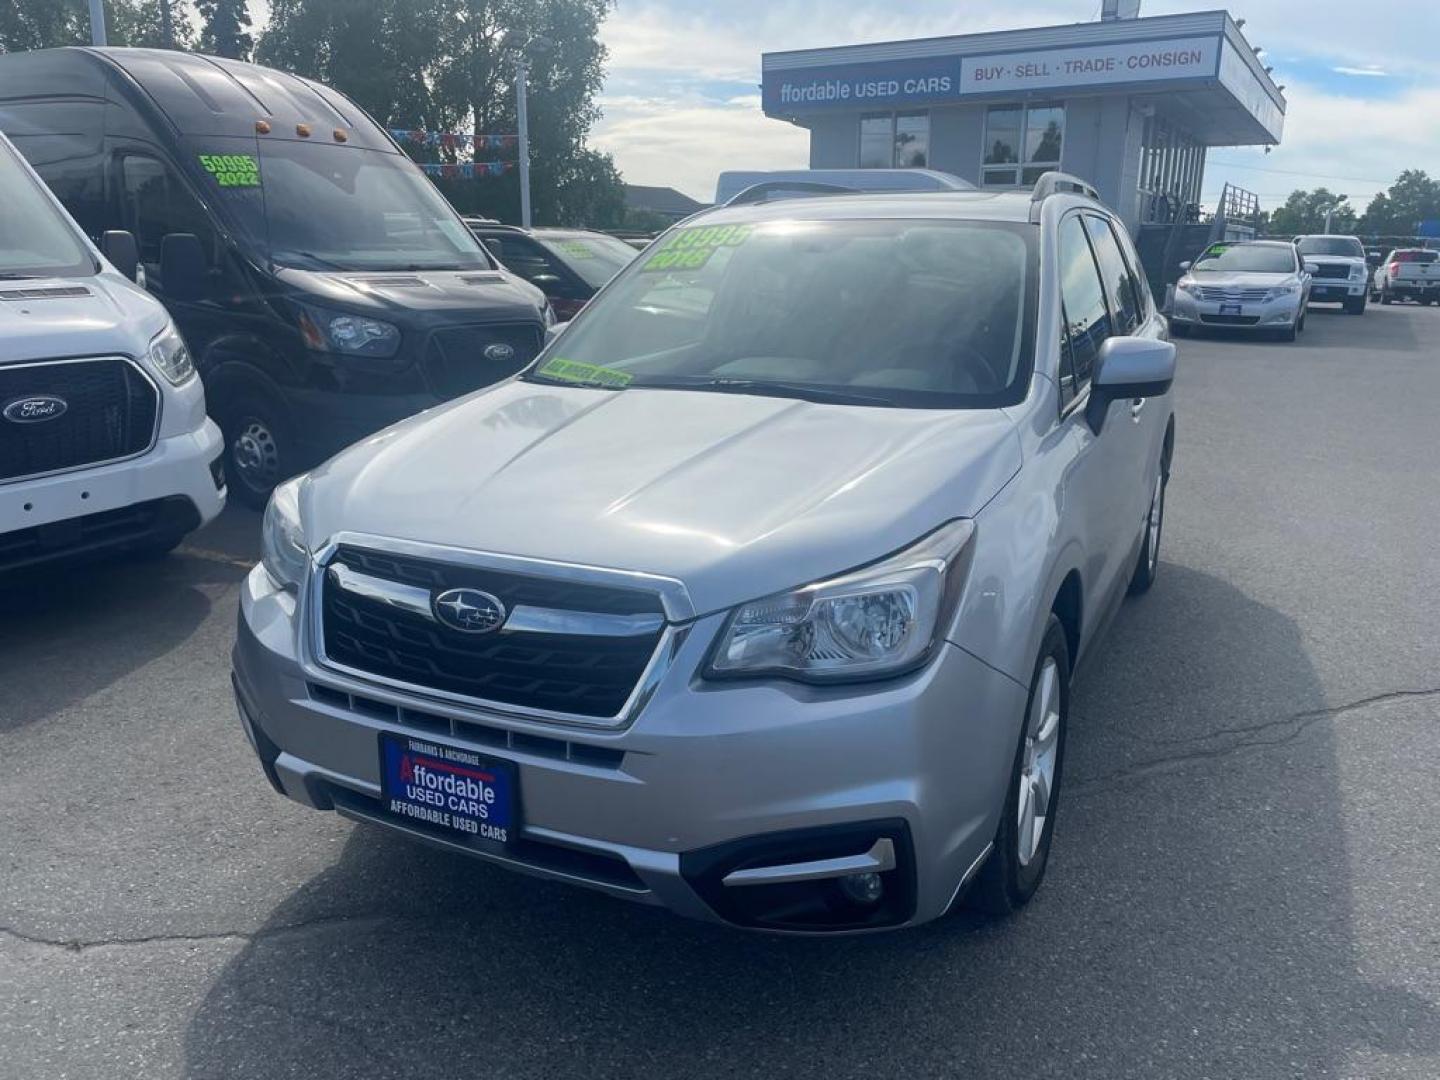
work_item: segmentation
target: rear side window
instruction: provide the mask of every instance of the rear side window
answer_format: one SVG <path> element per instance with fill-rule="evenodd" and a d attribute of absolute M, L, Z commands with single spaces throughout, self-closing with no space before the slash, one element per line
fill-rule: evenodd
<path fill-rule="evenodd" d="M 1101 345 L 1113 332 L 1100 272 L 1079 215 L 1073 215 L 1063 220 L 1059 228 L 1059 273 L 1075 395 L 1081 395 L 1088 386 Z"/>
<path fill-rule="evenodd" d="M 1086 224 L 1105 283 L 1111 306 L 1115 313 L 1114 333 L 1122 335 L 1132 334 L 1141 322 L 1141 307 L 1138 288 L 1109 223 L 1105 218 L 1086 214 Z"/>

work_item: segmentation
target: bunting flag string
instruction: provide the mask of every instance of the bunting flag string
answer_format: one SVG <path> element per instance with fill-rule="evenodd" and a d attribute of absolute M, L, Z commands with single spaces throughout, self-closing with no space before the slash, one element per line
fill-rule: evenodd
<path fill-rule="evenodd" d="M 450 178 L 472 179 L 499 176 L 515 168 L 516 163 L 512 161 L 496 161 L 498 162 L 428 163 L 417 163 L 419 168 L 428 175 Z"/>
<path fill-rule="evenodd" d="M 422 129 L 390 129 L 390 133 L 397 142 L 414 146 L 441 147 L 452 149 L 468 148 L 477 151 L 488 149 L 507 149 L 517 146 L 518 136 L 511 134 L 494 134 L 459 132 L 433 132 Z"/>

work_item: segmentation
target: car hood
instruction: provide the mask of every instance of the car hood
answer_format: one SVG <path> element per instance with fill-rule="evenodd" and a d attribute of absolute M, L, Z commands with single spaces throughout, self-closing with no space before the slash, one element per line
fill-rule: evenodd
<path fill-rule="evenodd" d="M 385 271 L 332 273 L 285 268 L 276 272 L 280 280 L 316 302 L 369 313 L 403 323 L 438 318 L 444 321 L 540 320 L 546 302 L 542 291 L 506 271 L 479 270 L 465 271 Z"/>
<path fill-rule="evenodd" d="M 1014 423 L 1003 410 L 948 411 L 855 407 L 750 395 L 633 388 L 618 392 L 541 385 L 514 380 L 430 411 L 364 440 L 317 470 L 301 495 L 307 539 L 314 549 L 343 531 L 667 576 L 684 582 L 697 615 L 854 568 L 905 546 L 951 518 L 973 516 L 1018 472 L 1022 458 Z"/>
<path fill-rule="evenodd" d="M 1202 272 L 1189 274 L 1190 280 L 1203 287 L 1233 288 L 1272 288 L 1286 283 L 1295 277 L 1294 272 L 1275 273 L 1263 272 Z"/>
<path fill-rule="evenodd" d="M 0 364 L 59 357 L 116 354 L 136 357 L 144 354 L 151 340 L 166 326 L 167 316 L 160 304 L 144 291 L 108 267 L 99 274 L 75 278 L 39 278 L 0 282 Z M 45 295 L 79 288 L 85 290 L 83 296 Z"/>

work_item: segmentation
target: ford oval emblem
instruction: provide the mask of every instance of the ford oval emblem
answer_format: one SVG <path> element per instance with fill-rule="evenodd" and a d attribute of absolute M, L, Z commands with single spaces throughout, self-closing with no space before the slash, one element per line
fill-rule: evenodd
<path fill-rule="evenodd" d="M 68 404 L 64 399 L 54 395 L 38 394 L 15 399 L 8 402 L 0 413 L 7 420 L 13 423 L 22 424 L 42 423 L 59 418 L 68 410 Z"/>
<path fill-rule="evenodd" d="M 483 356 L 488 360 L 501 363 L 511 361 L 515 355 L 515 350 L 511 345 L 504 343 L 494 343 L 484 347 Z"/>
<path fill-rule="evenodd" d="M 433 598 L 432 607 L 436 617 L 443 625 L 464 633 L 475 634 L 489 633 L 498 629 L 504 624 L 508 614 L 503 603 L 491 594 L 472 588 L 455 588 L 440 593 Z"/>

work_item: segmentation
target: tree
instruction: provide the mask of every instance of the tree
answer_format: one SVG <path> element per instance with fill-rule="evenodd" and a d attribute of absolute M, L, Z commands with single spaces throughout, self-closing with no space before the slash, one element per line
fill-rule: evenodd
<path fill-rule="evenodd" d="M 245 0 L 196 0 L 196 6 L 203 22 L 200 40 L 202 52 L 242 60 L 249 58 L 253 45 L 250 29 L 251 21 Z"/>
<path fill-rule="evenodd" d="M 1296 235 L 1325 232 L 1327 211 L 1336 206 L 1337 196 L 1326 188 L 1320 187 L 1311 191 L 1297 190 L 1292 192 L 1285 204 L 1271 214 L 1268 228 L 1270 235 L 1286 237 Z M 1356 214 L 1347 202 L 1342 202 L 1333 215 L 1330 225 L 1331 232 L 1346 234 L 1353 232 L 1356 224 Z"/>
<path fill-rule="evenodd" d="M 91 43 L 91 32 L 88 3 L 84 0 L 24 0 L 17 4 L 0 5 L 0 53 Z M 105 0 L 107 43 L 118 46 L 164 47 L 159 0 Z M 188 17 L 186 0 L 170 0 L 173 42 L 176 48 L 193 48 L 195 36 Z"/>
<path fill-rule="evenodd" d="M 620 222 L 624 193 L 611 159 L 586 147 L 585 140 L 599 113 L 594 101 L 603 80 L 604 47 L 598 40 L 599 25 L 613 0 L 272 0 L 270 24 L 256 51 L 261 61 L 314 77 L 348 94 L 385 126 L 508 135 L 517 131 L 514 84 L 516 60 L 528 58 L 532 180 L 535 220 L 550 223 L 605 225 Z M 460 210 L 516 220 L 520 200 L 515 170 L 500 178 L 438 180 L 437 185 Z M 456 150 L 428 147 L 411 151 L 418 160 L 457 160 Z M 479 160 L 500 160 L 502 151 L 482 151 Z M 548 50 L 535 47 L 540 38 L 550 43 Z M 461 151 L 458 160 L 469 160 L 468 150 Z"/>
<path fill-rule="evenodd" d="M 1416 233 L 1421 221 L 1440 219 L 1440 183 L 1432 179 L 1423 170 L 1413 169 L 1402 172 L 1387 192 L 1376 193 L 1360 222 L 1361 230 L 1368 235 L 1410 236 Z"/>

